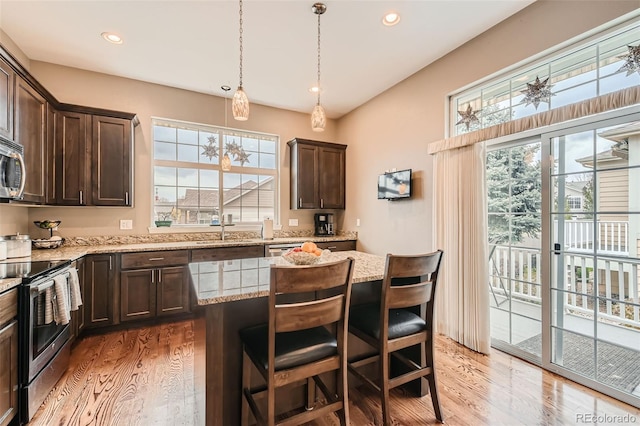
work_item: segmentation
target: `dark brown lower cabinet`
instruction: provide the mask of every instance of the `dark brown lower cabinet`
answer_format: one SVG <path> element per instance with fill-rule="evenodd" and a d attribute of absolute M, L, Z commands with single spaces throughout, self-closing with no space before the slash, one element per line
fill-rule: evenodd
<path fill-rule="evenodd" d="M 16 317 L 17 313 L 17 290 L 13 289 L 0 294 L 0 426 L 8 425 L 14 418 L 17 414 L 18 400 L 18 329 Z"/>
<path fill-rule="evenodd" d="M 120 304 L 121 322 L 146 319 L 183 313 L 190 311 L 189 298 L 189 282 L 186 267 L 181 266 L 153 269 L 145 269 L 122 271 L 120 278 L 121 292 Z"/>
<path fill-rule="evenodd" d="M 116 254 L 99 254 L 85 257 L 85 292 L 83 295 L 85 317 L 84 328 L 100 327 L 114 325 L 118 323 L 118 319 L 115 302 L 117 298 L 116 292 L 118 275 L 116 274 L 117 266 L 117 258 Z"/>
<path fill-rule="evenodd" d="M 75 261 L 75 265 L 71 264 L 78 270 L 78 275 L 81 295 L 83 304 L 79 306 L 78 310 L 71 312 L 70 329 L 70 342 L 72 343 L 80 334 L 84 328 L 85 322 L 85 305 L 88 301 L 84 299 L 86 294 L 84 285 L 85 279 L 85 259 L 82 258 Z"/>
<path fill-rule="evenodd" d="M 120 291 L 120 320 L 124 322 L 154 318 L 190 312 L 190 288 L 187 266 L 190 257 L 188 250 L 177 250 L 173 251 L 163 251 L 132 253 L 121 254 Z"/>

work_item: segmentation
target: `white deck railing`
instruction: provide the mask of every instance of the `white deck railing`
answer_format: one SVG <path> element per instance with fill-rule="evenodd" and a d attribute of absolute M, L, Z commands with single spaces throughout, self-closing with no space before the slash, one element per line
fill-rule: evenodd
<path fill-rule="evenodd" d="M 638 268 L 640 264 L 640 259 L 598 259 L 595 266 L 593 256 L 565 253 L 564 258 L 564 276 L 562 280 L 564 284 L 564 307 L 567 312 L 593 317 L 596 310 L 594 306 L 597 296 L 599 304 L 597 311 L 598 319 L 621 325 L 631 326 L 640 329 L 640 316 Z M 489 286 L 496 303 L 499 305 L 509 298 L 536 304 L 541 304 L 540 250 L 500 246 L 491 249 Z M 599 288 L 594 288 L 596 282 Z"/>
<path fill-rule="evenodd" d="M 564 242 L 565 248 L 572 250 L 593 250 L 595 241 L 596 247 L 598 252 L 603 252 L 624 254 L 628 254 L 629 248 L 629 226 L 628 221 L 599 221 L 595 223 L 588 220 L 567 220 L 563 222 L 565 239 Z M 554 224 L 555 235 L 558 235 L 558 220 Z M 594 225 L 597 238 L 594 238 Z"/>

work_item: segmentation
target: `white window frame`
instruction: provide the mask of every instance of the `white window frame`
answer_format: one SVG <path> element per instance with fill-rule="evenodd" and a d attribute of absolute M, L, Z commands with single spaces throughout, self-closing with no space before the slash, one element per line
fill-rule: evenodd
<path fill-rule="evenodd" d="M 180 224 L 174 223 L 169 227 L 157 227 L 153 224 L 157 218 L 155 212 L 155 167 L 158 166 L 195 168 L 199 169 L 216 170 L 219 177 L 218 188 L 222 192 L 224 175 L 226 173 L 236 174 L 240 173 L 244 174 L 271 175 L 274 180 L 274 223 L 279 224 L 280 216 L 280 136 L 278 135 L 219 126 L 158 117 L 151 117 L 151 142 L 150 199 L 149 233 L 178 233 L 218 232 L 220 228 L 216 226 L 209 226 L 209 224 Z M 216 133 L 221 132 L 226 135 L 261 138 L 274 141 L 276 146 L 275 153 L 275 169 L 269 169 L 232 165 L 231 170 L 226 172 L 222 170 L 219 161 L 217 165 L 208 165 L 204 167 L 194 167 L 194 162 L 183 162 L 176 160 L 155 160 L 155 142 L 154 129 L 157 125 Z M 255 231 L 261 224 L 261 220 L 256 221 L 235 223 L 232 229 L 227 227 L 227 231 Z M 219 158 L 220 160 L 225 145 L 218 140 Z M 223 204 L 220 209 L 222 215 L 225 215 Z"/>
<path fill-rule="evenodd" d="M 507 82 L 518 76 L 533 73 L 533 80 L 537 71 L 544 69 L 546 74 L 540 74 L 541 80 L 547 76 L 552 62 L 588 48 L 592 47 L 597 49 L 599 44 L 609 39 L 631 31 L 640 32 L 640 9 L 630 13 L 583 34 L 566 41 L 539 54 L 504 69 L 459 89 L 449 94 L 445 103 L 446 114 L 445 133 L 447 137 L 467 133 L 465 130 L 460 131 L 456 123 L 461 119 L 457 111 L 466 109 L 468 104 L 460 100 L 467 99 L 474 99 L 481 97 L 482 91 L 492 87 L 501 82 Z M 598 51 L 596 58 L 596 77 L 597 93 L 600 94 L 600 52 Z M 472 105 L 473 110 L 481 109 L 481 105 Z M 543 112 L 549 109 L 541 108 L 536 112 Z M 509 110 L 510 111 L 517 105 L 510 105 Z M 626 53 L 626 45 L 621 53 Z M 606 74 L 605 78 L 614 74 Z M 551 108 L 555 108 L 552 101 Z M 477 114 L 481 117 L 482 113 Z"/>

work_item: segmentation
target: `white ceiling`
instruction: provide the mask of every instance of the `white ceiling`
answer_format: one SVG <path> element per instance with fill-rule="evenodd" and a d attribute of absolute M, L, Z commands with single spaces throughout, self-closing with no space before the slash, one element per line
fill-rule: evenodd
<path fill-rule="evenodd" d="M 95 1 L 91 0 L 59 1 L 0 0 L 0 28 L 32 59 L 216 95 L 225 96 L 220 85 L 230 85 L 235 92 L 239 76 L 238 2 L 229 0 L 190 1 L 182 0 Z M 535 0 L 429 0 L 395 1 L 335 0 L 325 2 L 328 11 L 321 17 L 321 71 L 322 103 L 329 117 L 340 117 L 528 5 Z M 315 104 L 315 95 L 307 90 L 315 84 L 317 71 L 317 17 L 311 10 L 314 0 L 244 0 L 244 48 L 243 85 L 251 102 L 309 113 Z M 381 21 L 383 14 L 393 10 L 401 15 L 401 22 L 393 27 L 385 27 Z M 123 45 L 111 45 L 99 36 L 104 31 L 116 32 L 124 38 Z"/>

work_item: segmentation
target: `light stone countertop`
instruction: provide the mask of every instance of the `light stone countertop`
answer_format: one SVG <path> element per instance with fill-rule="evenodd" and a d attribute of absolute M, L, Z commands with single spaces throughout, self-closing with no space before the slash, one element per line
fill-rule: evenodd
<path fill-rule="evenodd" d="M 321 242 L 344 241 L 356 240 L 347 236 L 335 236 L 333 237 L 299 237 L 277 238 L 270 240 L 266 240 L 258 238 L 252 239 L 229 239 L 224 241 L 216 240 L 141 243 L 117 244 L 63 246 L 57 249 L 33 249 L 31 256 L 32 261 L 47 260 L 75 260 L 90 254 L 117 253 L 174 250 L 231 247 L 249 246 L 293 243 L 309 241 Z"/>
<path fill-rule="evenodd" d="M 269 295 L 270 268 L 271 264 L 292 265 L 280 257 L 268 257 L 219 261 L 197 262 L 188 264 L 190 271 L 196 299 L 199 306 L 203 306 L 246 299 L 265 297 Z M 382 280 L 385 267 L 385 257 L 354 251 L 331 252 L 327 256 L 326 261 L 336 261 L 351 257 L 355 260 L 353 279 L 354 284 L 358 283 Z"/>
<path fill-rule="evenodd" d="M 21 278 L 6 278 L 4 279 L 0 279 L 0 293 L 4 292 L 13 288 L 21 284 Z"/>

